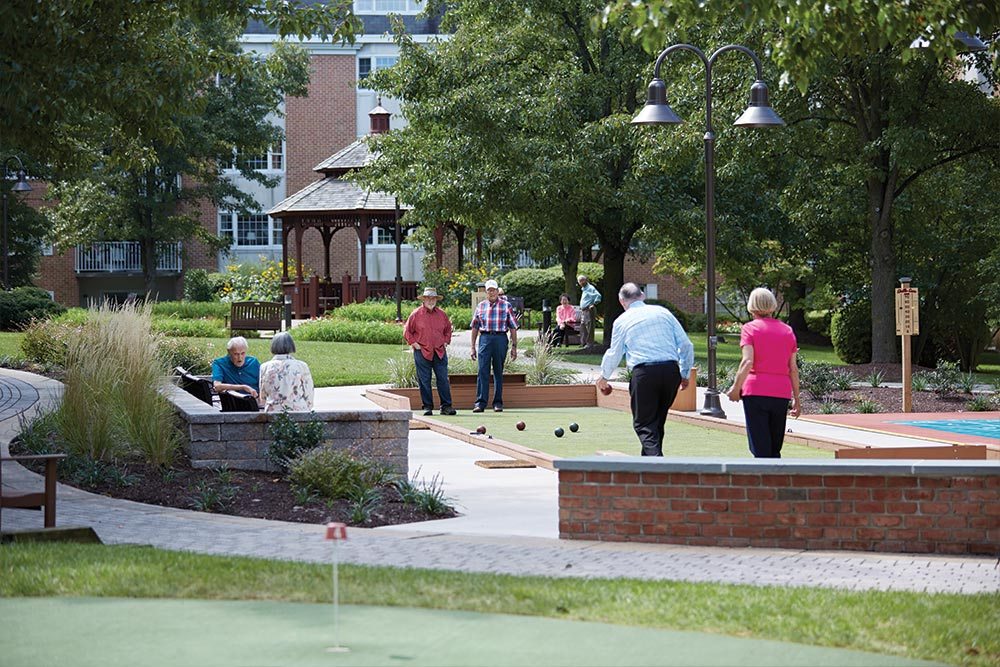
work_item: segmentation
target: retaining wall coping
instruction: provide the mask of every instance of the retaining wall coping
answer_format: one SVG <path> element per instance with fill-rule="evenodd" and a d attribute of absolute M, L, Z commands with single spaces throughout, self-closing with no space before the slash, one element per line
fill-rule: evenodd
<path fill-rule="evenodd" d="M 1000 460 L 987 460 L 972 462 L 965 460 L 950 461 L 910 459 L 879 461 L 848 459 L 833 459 L 822 462 L 812 459 L 731 459 L 723 458 L 590 456 L 570 459 L 557 459 L 554 463 L 555 470 L 607 472 L 705 473 L 716 474 L 849 474 L 903 476 L 919 475 L 978 476 L 1000 475 Z"/>
<path fill-rule="evenodd" d="M 279 415 L 260 412 L 222 412 L 218 407 L 210 406 L 177 386 L 168 388 L 168 397 L 183 414 L 185 421 L 191 424 L 232 424 L 263 423 L 269 422 Z M 289 412 L 289 417 L 294 421 L 351 422 L 368 421 L 381 421 L 388 422 L 409 421 L 413 412 L 406 410 L 394 410 L 372 409 L 370 410 L 346 410 L 342 411 L 328 410 L 311 412 Z"/>

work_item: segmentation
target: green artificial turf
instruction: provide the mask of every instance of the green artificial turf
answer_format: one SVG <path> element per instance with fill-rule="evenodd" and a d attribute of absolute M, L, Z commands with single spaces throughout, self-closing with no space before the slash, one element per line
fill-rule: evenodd
<path fill-rule="evenodd" d="M 629 413 L 603 408 L 538 408 L 534 409 L 506 409 L 503 413 L 460 411 L 458 415 L 433 417 L 474 431 L 480 425 L 487 426 L 487 435 L 528 447 L 562 458 L 591 455 L 600 450 L 611 450 L 638 455 L 640 451 Z M 745 435 L 720 430 L 686 424 L 667 418 L 664 442 L 664 456 L 696 456 L 737 458 L 751 458 Z M 781 451 L 784 458 L 832 458 L 832 452 L 786 443 Z M 556 437 L 553 432 L 558 426 L 564 429 L 563 437 Z M 570 432 L 569 424 L 574 422 L 578 424 L 579 432 Z M 525 430 L 519 431 L 515 426 L 520 421 L 525 422 Z M 789 419 L 789 426 L 794 428 L 794 421 Z"/>
<path fill-rule="evenodd" d="M 850 591 L 833 589 L 617 579 L 552 578 L 342 565 L 340 569 L 340 595 L 343 604 L 429 608 L 569 619 L 674 630 L 680 630 L 853 649 L 979 667 L 995 666 L 1000 658 L 1000 595 L 929 594 L 893 591 Z M 18 543 L 0 547 L 0 597 L 67 596 L 328 602 L 330 598 L 330 566 L 166 551 L 145 547 L 31 543 Z M 747 653 L 738 664 L 763 664 Z M 207 636 L 225 640 L 213 627 L 205 627 Z M 144 664 L 139 655 L 130 664 Z"/>

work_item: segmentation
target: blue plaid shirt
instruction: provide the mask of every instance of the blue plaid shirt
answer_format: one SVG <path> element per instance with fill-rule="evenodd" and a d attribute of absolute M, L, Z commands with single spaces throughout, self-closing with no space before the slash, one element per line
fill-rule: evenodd
<path fill-rule="evenodd" d="M 504 333 L 511 329 L 518 329 L 513 309 L 507 300 L 500 298 L 493 304 L 487 299 L 479 303 L 475 311 L 471 324 L 471 328 L 478 329 L 482 332 Z"/>
<path fill-rule="evenodd" d="M 649 306 L 640 300 L 629 305 L 625 312 L 614 321 L 611 343 L 602 360 L 602 377 L 611 379 L 624 354 L 628 369 L 634 368 L 636 364 L 669 361 L 678 361 L 682 378 L 687 378 L 694 361 L 693 345 L 678 321 L 668 309 L 658 306 Z"/>

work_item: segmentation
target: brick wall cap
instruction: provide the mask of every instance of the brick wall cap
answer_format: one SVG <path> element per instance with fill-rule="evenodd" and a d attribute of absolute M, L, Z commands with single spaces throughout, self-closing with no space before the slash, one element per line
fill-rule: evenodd
<path fill-rule="evenodd" d="M 570 459 L 557 459 L 554 463 L 555 470 L 609 472 L 703 473 L 754 474 L 846 474 L 904 476 L 914 475 L 929 476 L 989 476 L 1000 475 L 1000 460 L 968 461 L 933 461 L 906 459 L 887 461 L 870 461 L 846 459 L 835 459 L 819 462 L 815 459 L 781 459 L 777 460 L 679 457 L 616 457 L 590 456 Z"/>

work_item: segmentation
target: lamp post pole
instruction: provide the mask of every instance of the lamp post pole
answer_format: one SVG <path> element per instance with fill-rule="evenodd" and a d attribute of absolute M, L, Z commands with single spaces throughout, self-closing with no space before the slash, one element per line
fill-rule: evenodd
<path fill-rule="evenodd" d="M 395 278 L 395 293 L 394 293 L 396 309 L 396 322 L 402 322 L 401 311 L 401 285 L 402 281 L 401 270 L 401 237 L 400 214 L 398 199 L 395 202 L 394 214 L 395 254 L 396 273 Z"/>
<path fill-rule="evenodd" d="M 648 88 L 647 103 L 633 120 L 632 124 L 678 124 L 682 121 L 667 104 L 665 83 L 660 76 L 661 65 L 668 55 L 677 50 L 686 50 L 696 54 L 705 66 L 706 121 L 704 138 L 706 179 L 705 188 L 706 252 L 708 387 L 700 414 L 720 418 L 727 417 L 721 406 L 717 384 L 716 356 L 718 339 L 716 329 L 716 286 L 715 253 L 716 238 L 714 200 L 715 194 L 715 137 L 712 119 L 712 70 L 714 62 L 720 55 L 729 51 L 738 51 L 750 57 L 756 67 L 756 79 L 750 90 L 750 101 L 747 109 L 733 124 L 744 127 L 768 127 L 785 125 L 769 104 L 767 85 L 762 81 L 763 74 L 761 62 L 754 52 L 742 45 L 726 45 L 716 50 L 710 57 L 697 47 L 687 44 L 677 44 L 668 47 L 658 55 L 654 68 L 654 77 Z"/>
<path fill-rule="evenodd" d="M 18 168 L 16 172 L 18 178 L 11 189 L 15 192 L 28 192 L 32 189 L 26 178 L 26 173 L 19 157 L 15 156 L 10 156 L 3 161 L 3 182 L 0 186 L 2 190 L 2 242 L 3 268 L 2 274 L 4 291 L 10 289 L 9 272 L 9 258 L 8 235 L 9 224 L 8 213 L 8 194 L 6 185 L 8 169 L 7 165 L 12 161 L 16 161 Z"/>

